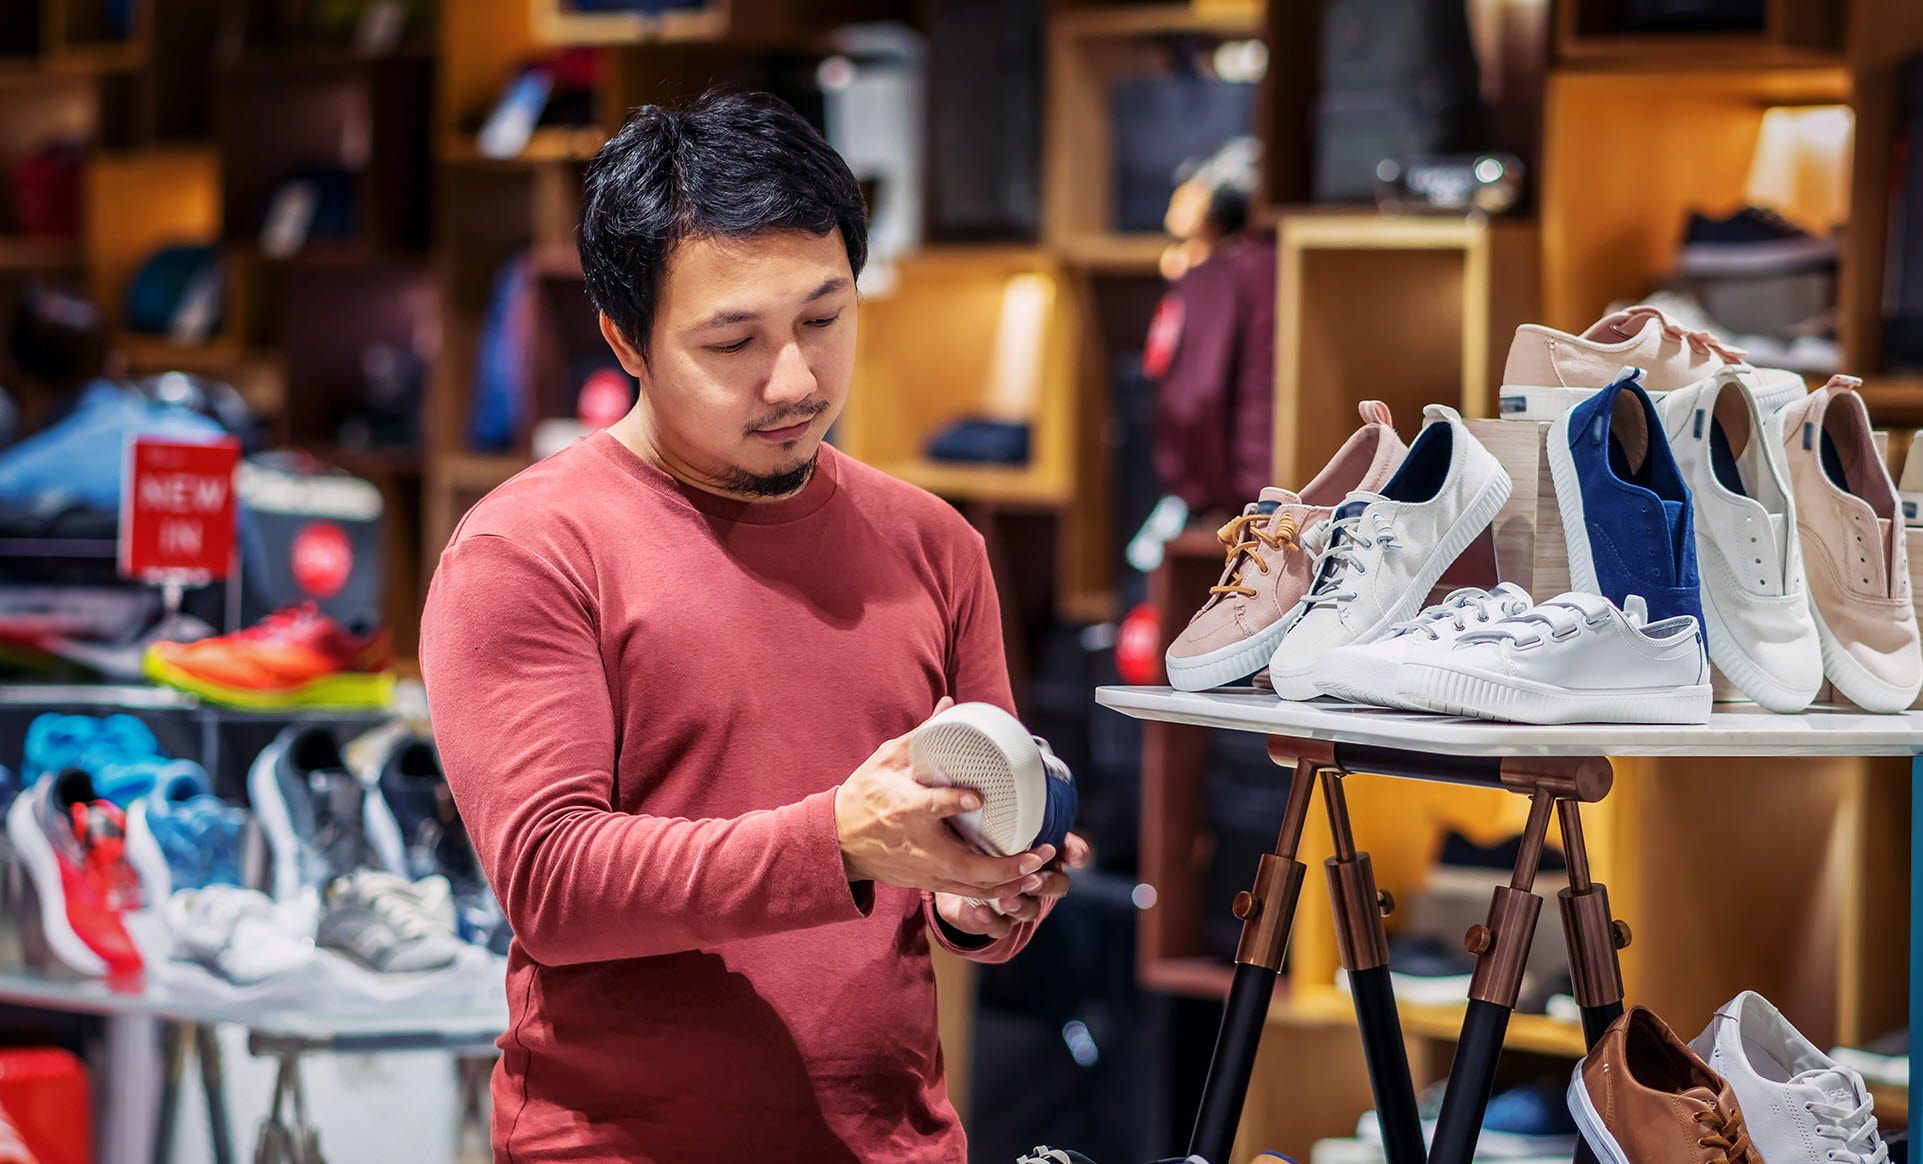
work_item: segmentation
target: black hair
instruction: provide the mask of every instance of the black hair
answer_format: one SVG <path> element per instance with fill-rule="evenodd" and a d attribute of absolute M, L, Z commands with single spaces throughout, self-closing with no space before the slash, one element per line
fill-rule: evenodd
<path fill-rule="evenodd" d="M 73 388 L 103 375 L 108 351 L 107 332 L 100 311 L 87 298 L 50 284 L 34 283 L 25 286 L 14 306 L 7 324 L 7 351 L 16 370 L 57 391 Z"/>
<path fill-rule="evenodd" d="M 645 357 L 670 250 L 683 238 L 741 238 L 769 230 L 803 230 L 823 237 L 838 228 L 854 275 L 861 273 L 867 254 L 867 215 L 858 184 L 844 161 L 803 117 L 775 96 L 757 92 L 708 93 L 687 106 L 640 106 L 599 152 L 587 170 L 578 235 L 579 252 L 590 299 Z"/>

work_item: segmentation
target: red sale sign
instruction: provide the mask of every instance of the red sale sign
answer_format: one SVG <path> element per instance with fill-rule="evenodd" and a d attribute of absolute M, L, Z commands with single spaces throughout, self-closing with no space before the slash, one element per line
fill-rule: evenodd
<path fill-rule="evenodd" d="M 202 583 L 226 577 L 234 551 L 235 508 L 234 479 L 239 457 L 238 443 L 228 438 L 201 444 L 138 437 L 128 444 L 119 540 L 119 568 L 122 575 L 156 583 Z"/>

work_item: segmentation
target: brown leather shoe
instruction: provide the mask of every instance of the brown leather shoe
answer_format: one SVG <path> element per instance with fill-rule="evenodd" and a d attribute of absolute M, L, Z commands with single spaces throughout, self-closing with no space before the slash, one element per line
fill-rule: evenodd
<path fill-rule="evenodd" d="M 1583 1135 L 1604 1164 L 1764 1164 L 1749 1138 L 1733 1089 L 1656 1016 L 1644 1007 L 1632 1007 L 1608 1029 L 1600 1042 L 1575 1069 L 1569 1089 L 1569 1107 Z"/>

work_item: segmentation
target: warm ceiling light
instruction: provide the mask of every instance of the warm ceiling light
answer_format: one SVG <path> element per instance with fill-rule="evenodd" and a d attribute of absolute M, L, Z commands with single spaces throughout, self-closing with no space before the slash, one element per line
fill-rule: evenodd
<path fill-rule="evenodd" d="M 1744 191 L 1748 203 L 1772 208 L 1806 229 L 1824 235 L 1846 220 L 1849 214 L 1850 164 L 1854 125 L 1853 110 L 1843 105 L 1771 107 L 1764 114 Z"/>

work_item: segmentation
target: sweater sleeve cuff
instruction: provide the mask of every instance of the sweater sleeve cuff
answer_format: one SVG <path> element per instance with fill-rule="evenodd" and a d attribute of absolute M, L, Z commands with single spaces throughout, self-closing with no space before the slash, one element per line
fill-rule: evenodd
<path fill-rule="evenodd" d="M 867 918 L 876 905 L 873 881 L 850 881 L 847 876 L 834 815 L 835 790 L 830 788 L 776 811 L 786 816 L 781 826 L 807 874 L 793 890 L 815 899 L 810 914 L 818 910 L 818 925 Z"/>
<path fill-rule="evenodd" d="M 1033 921 L 1017 925 L 1004 937 L 991 940 L 981 936 L 963 934 L 950 928 L 940 917 L 935 907 L 934 894 L 924 890 L 922 897 L 927 928 L 937 946 L 951 954 L 979 963 L 998 964 L 1013 958 L 1029 941 L 1036 927 L 1052 907 L 1052 903 L 1044 905 L 1042 915 Z"/>

